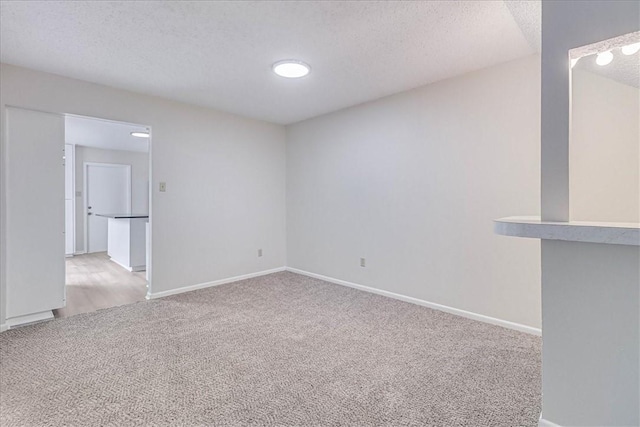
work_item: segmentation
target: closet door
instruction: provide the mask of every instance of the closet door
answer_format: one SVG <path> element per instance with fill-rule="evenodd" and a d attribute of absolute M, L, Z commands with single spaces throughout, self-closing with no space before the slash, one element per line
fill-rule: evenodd
<path fill-rule="evenodd" d="M 65 265 L 65 184 L 64 149 L 64 116 L 16 108 L 7 108 L 7 156 L 6 160 L 7 174 L 7 205 L 6 302 L 7 324 L 12 325 L 50 317 L 52 309 L 64 307 Z"/>

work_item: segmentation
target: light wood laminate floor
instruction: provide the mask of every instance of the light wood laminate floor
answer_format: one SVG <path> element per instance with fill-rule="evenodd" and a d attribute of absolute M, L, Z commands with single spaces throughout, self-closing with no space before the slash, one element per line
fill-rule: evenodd
<path fill-rule="evenodd" d="M 69 317 L 77 314 L 90 312 L 106 308 L 133 303 L 145 300 L 146 288 L 145 272 L 130 272 L 110 260 L 106 252 L 95 253 L 75 256 L 66 259 L 66 307 L 54 311 L 55 318 Z"/>

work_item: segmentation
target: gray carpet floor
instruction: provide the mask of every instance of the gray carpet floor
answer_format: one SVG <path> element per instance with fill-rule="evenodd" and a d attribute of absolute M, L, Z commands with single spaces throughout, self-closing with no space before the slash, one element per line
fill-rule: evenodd
<path fill-rule="evenodd" d="M 18 426 L 237 425 L 354 426 L 536 426 L 540 411 L 541 340 L 537 337 L 290 273 L 284 272 L 225 285 L 29 326 L 0 333 L 0 426 Z"/>

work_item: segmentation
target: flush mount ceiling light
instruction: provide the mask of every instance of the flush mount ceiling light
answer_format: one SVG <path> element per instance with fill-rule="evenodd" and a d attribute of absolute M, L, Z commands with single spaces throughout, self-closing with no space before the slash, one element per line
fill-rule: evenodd
<path fill-rule="evenodd" d="M 607 51 L 605 52 L 599 53 L 596 58 L 596 63 L 601 66 L 607 65 L 612 62 L 613 59 L 613 55 L 611 51 Z"/>
<path fill-rule="evenodd" d="M 289 78 L 300 78 L 306 76 L 310 71 L 310 66 L 302 61 L 296 60 L 284 60 L 274 63 L 272 66 L 273 71 L 278 75 L 282 77 Z"/>
<path fill-rule="evenodd" d="M 640 51 L 640 42 L 639 42 L 622 47 L 621 50 L 624 55 L 632 55 Z"/>
<path fill-rule="evenodd" d="M 148 132 L 131 132 L 130 134 L 135 137 L 142 138 L 149 138 L 149 136 L 150 136 Z"/>

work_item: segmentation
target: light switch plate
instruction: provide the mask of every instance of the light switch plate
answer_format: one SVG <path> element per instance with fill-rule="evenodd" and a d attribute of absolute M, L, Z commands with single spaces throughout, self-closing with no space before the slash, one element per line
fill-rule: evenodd
<path fill-rule="evenodd" d="M 166 192 L 166 183 L 164 182 L 160 182 L 159 185 L 159 191 L 162 192 Z"/>

